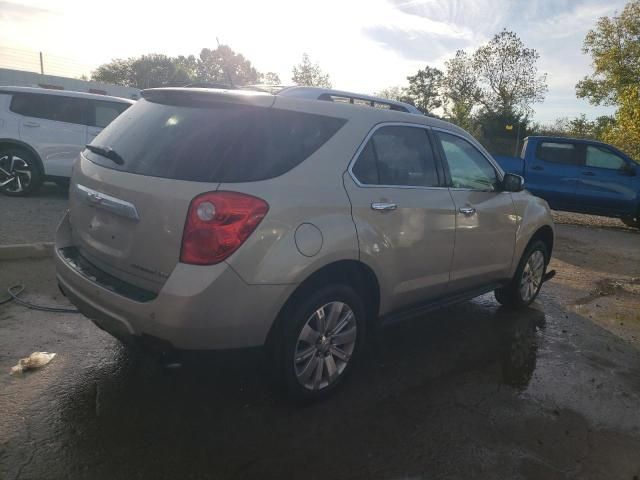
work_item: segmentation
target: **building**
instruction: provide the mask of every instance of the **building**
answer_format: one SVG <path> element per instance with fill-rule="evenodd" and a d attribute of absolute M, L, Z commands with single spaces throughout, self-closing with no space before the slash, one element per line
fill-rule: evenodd
<path fill-rule="evenodd" d="M 38 87 L 62 90 L 66 90 L 91 93 L 107 95 L 131 99 L 139 99 L 140 89 L 115 85 L 64 77 L 10 69 L 0 68 L 0 86 L 21 86 Z"/>

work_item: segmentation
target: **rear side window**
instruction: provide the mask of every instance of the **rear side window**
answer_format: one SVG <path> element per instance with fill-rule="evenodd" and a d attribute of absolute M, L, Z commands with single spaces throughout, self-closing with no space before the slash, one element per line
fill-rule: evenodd
<path fill-rule="evenodd" d="M 54 95 L 38 94 L 16 93 L 13 97 L 10 107 L 11 111 L 22 115 L 49 120 L 78 124 L 85 124 L 85 113 L 88 102 L 84 99 Z"/>
<path fill-rule="evenodd" d="M 287 110 L 218 103 L 204 108 L 169 105 L 140 100 L 120 116 L 95 138 L 91 144 L 113 148 L 125 161 L 119 166 L 110 160 L 86 150 L 83 154 L 95 163 L 105 167 L 137 174 L 192 181 L 215 182 L 247 182 L 276 177 L 295 167 L 315 152 L 337 132 L 347 120 Z"/>
<path fill-rule="evenodd" d="M 554 142 L 541 142 L 537 149 L 536 156 L 541 160 L 549 162 L 574 165 L 577 164 L 576 146 L 570 143 Z"/>
<path fill-rule="evenodd" d="M 93 120 L 90 125 L 101 128 L 104 128 L 116 118 L 130 106 L 130 104 L 125 103 L 102 101 L 91 101 L 93 113 Z"/>
<path fill-rule="evenodd" d="M 354 175 L 361 184 L 395 186 L 439 186 L 433 151 L 426 130 L 421 128 L 398 126 L 387 126 L 376 130 L 368 142 L 352 169 Z"/>

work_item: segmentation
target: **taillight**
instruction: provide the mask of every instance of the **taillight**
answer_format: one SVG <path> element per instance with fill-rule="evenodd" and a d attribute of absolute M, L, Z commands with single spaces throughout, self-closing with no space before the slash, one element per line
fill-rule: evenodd
<path fill-rule="evenodd" d="M 206 192 L 196 197 L 191 201 L 183 234 L 180 261 L 184 263 L 203 265 L 210 265 L 218 263 L 226 259 L 243 244 L 263 219 L 270 208 L 264 200 L 238 192 Z"/>

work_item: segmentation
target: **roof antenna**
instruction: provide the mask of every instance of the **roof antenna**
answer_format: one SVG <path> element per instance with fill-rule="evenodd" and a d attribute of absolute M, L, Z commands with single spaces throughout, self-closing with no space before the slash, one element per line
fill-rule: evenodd
<path fill-rule="evenodd" d="M 225 75 L 226 73 L 227 79 L 229 84 L 232 89 L 235 89 L 235 87 L 233 83 L 232 78 L 224 63 L 223 62 L 222 67 L 223 68 Z M 219 49 L 221 45 L 219 41 L 218 37 L 216 37 L 218 47 Z"/>

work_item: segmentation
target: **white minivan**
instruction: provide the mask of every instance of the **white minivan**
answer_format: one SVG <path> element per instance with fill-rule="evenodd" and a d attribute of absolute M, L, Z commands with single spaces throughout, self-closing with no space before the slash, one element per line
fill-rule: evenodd
<path fill-rule="evenodd" d="M 135 102 L 127 99 L 96 94 L 25 87 L 0 87 L 0 192 L 6 195 L 25 196 L 35 192 L 45 179 L 50 179 L 61 185 L 68 183 L 73 164 L 82 149 L 113 120 Z"/>

